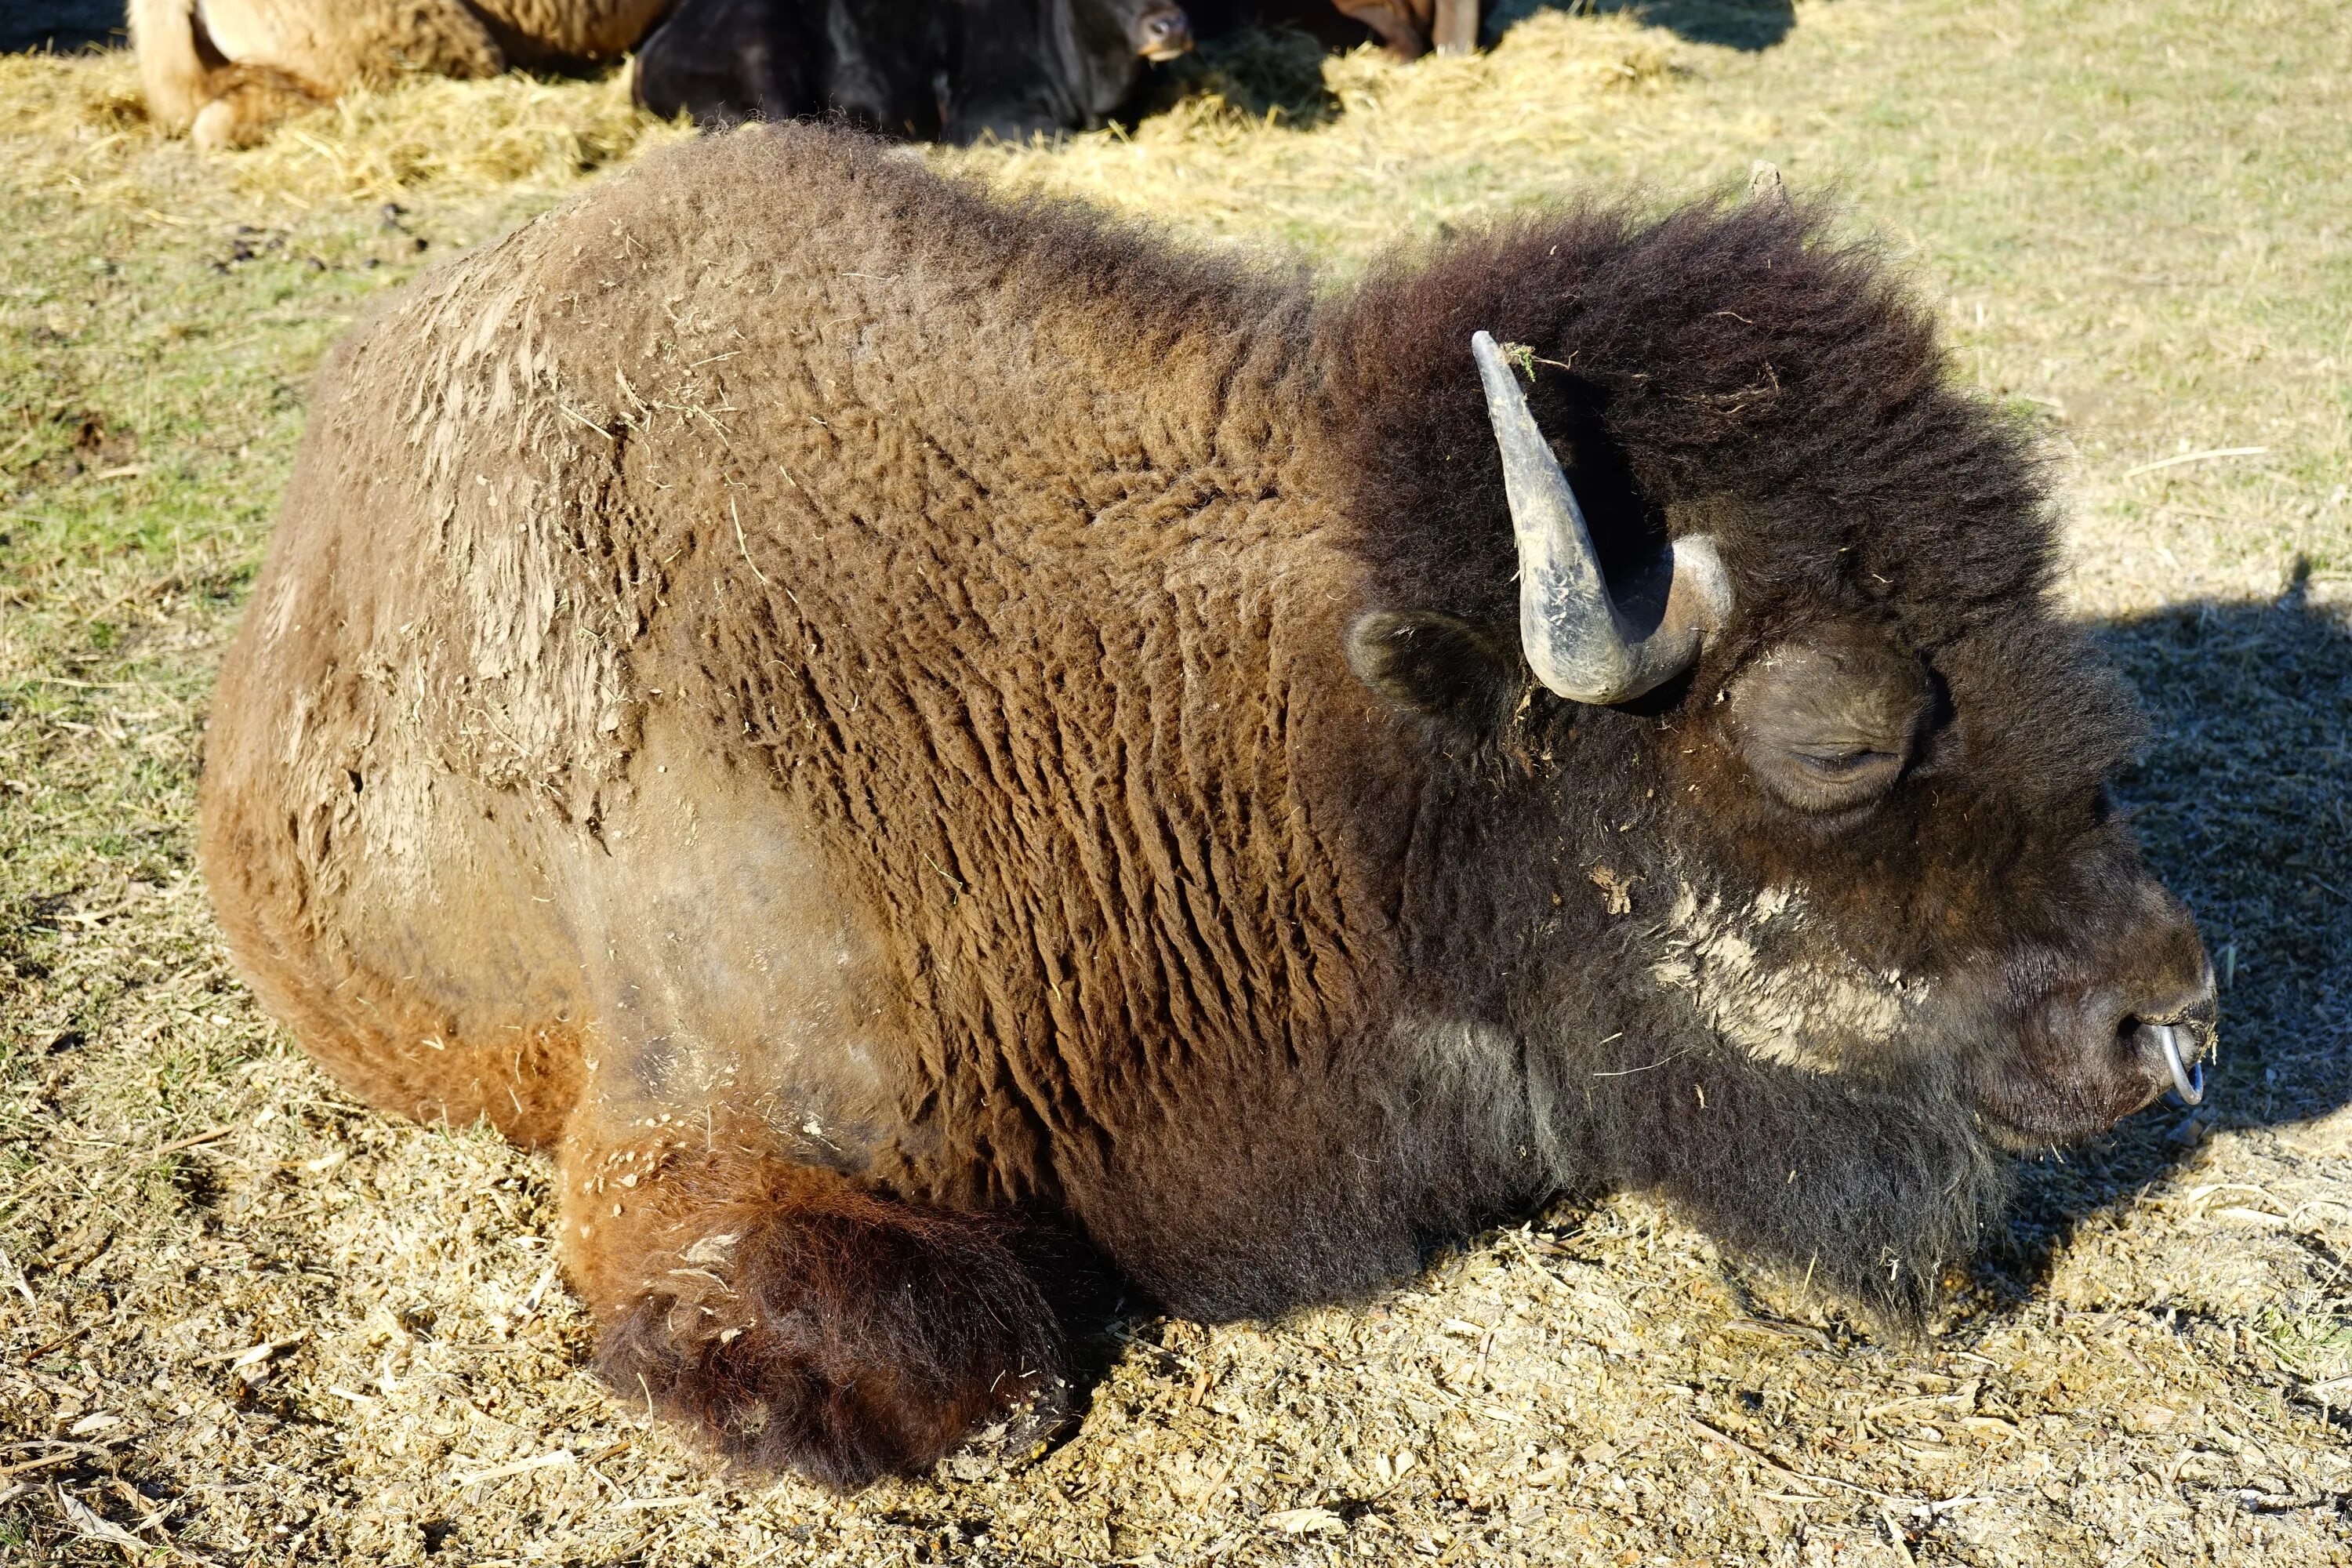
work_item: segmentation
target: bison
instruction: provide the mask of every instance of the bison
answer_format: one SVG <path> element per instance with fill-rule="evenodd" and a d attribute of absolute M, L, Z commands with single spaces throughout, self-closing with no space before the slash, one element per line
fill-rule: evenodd
<path fill-rule="evenodd" d="M 632 78 L 639 102 L 665 116 L 686 111 L 705 124 L 832 114 L 891 134 L 959 141 L 1092 127 L 1129 96 L 1144 61 L 1171 58 L 1192 47 L 1190 24 L 1177 0 L 992 0 L 945 5 L 928 0 L 131 0 L 130 25 L 150 110 L 159 123 L 208 148 L 254 144 L 287 114 L 335 99 L 353 86 L 418 69 L 463 78 L 491 76 L 512 66 L 595 64 L 643 47 Z"/>
<path fill-rule="evenodd" d="M 213 704 L 202 789 L 202 862 L 237 962 L 267 1005 L 352 1090 L 391 1111 L 496 1127 L 557 1159 L 563 1267 L 598 1321 L 603 1374 L 741 1459 L 851 1486 L 1057 1418 L 1092 1279 L 1204 1320 L 1361 1299 L 1488 1221 L 1617 1187 L 1660 1193 L 1741 1253 L 1899 1325 L 1927 1314 L 2000 1205 L 2013 1154 L 2095 1135 L 2174 1084 L 2194 1096 L 2216 1022 L 2210 972 L 2189 913 L 2146 869 L 2108 786 L 2137 734 L 2127 693 L 2053 600 L 2054 507 L 2028 435 L 1950 384 L 1927 314 L 1816 214 L 1762 200 L 1664 213 L 1569 205 L 1401 253 L 1353 286 L 1184 248 L 1068 205 L 997 197 L 839 132 L 762 126 L 667 153 L 419 282 L 345 338 L 325 366 L 274 540 Z"/>
<path fill-rule="evenodd" d="M 671 0 L 131 0 L 129 25 L 150 112 L 167 131 L 184 131 L 202 147 L 237 147 L 258 142 L 285 115 L 334 99 L 362 82 L 380 82 L 404 70 L 422 70 L 462 78 L 492 76 L 514 65 L 577 64 L 614 59 L 634 47 Z"/>
<path fill-rule="evenodd" d="M 704 125 L 830 116 L 887 135 L 967 143 L 987 135 L 1015 142 L 1034 133 L 1097 127 L 1132 95 L 1145 63 L 1176 58 L 1193 47 L 1190 18 L 1175 0 L 680 0 L 646 40 L 635 62 L 633 90 L 641 105 L 667 117 L 684 111 Z"/>

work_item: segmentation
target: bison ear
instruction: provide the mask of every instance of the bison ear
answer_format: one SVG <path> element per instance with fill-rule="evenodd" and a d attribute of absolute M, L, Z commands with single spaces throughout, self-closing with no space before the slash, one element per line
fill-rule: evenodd
<path fill-rule="evenodd" d="M 1346 652 L 1350 669 L 1370 688 L 1395 706 L 1475 735 L 1489 732 L 1507 718 L 1517 692 L 1516 647 L 1462 618 L 1440 612 L 1374 610 L 1360 614 L 1347 629 Z"/>

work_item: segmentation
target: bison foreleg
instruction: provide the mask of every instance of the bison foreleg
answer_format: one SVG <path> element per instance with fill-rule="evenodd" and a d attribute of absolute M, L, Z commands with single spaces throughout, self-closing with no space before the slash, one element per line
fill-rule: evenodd
<path fill-rule="evenodd" d="M 210 151 L 251 147 L 268 138 L 280 121 L 331 100 L 332 96 L 289 72 L 265 66 L 232 65 L 212 73 L 206 83 L 206 99 L 194 115 L 189 136 L 197 146 Z"/>
<path fill-rule="evenodd" d="M 888 1473 L 919 1473 L 975 1435 L 1009 1452 L 1044 1436 L 1067 1408 L 1063 1336 L 1014 1221 L 886 1201 L 832 1173 L 709 1138 L 701 1127 L 615 1141 L 569 1138 L 563 1154 L 566 1261 L 600 1323 L 598 1370 L 618 1393 L 695 1426 L 722 1453 L 760 1469 L 793 1468 L 840 1489 L 857 1488 Z"/>

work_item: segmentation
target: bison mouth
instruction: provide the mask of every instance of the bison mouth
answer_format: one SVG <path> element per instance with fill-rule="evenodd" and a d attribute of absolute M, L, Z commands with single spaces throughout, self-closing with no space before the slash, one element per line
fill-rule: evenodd
<path fill-rule="evenodd" d="M 2204 1099 L 2204 1067 L 2217 1039 L 2212 1005 L 2209 1001 L 2158 1018 L 2130 1017 L 2118 1026 L 2109 1048 L 2055 1068 L 2025 1052 L 1981 1066 L 1969 1079 L 1975 1107 L 1994 1142 L 2019 1153 L 2085 1142 L 2109 1131 L 2121 1121 L 2172 1093 L 2184 1105 L 2193 1107 Z"/>

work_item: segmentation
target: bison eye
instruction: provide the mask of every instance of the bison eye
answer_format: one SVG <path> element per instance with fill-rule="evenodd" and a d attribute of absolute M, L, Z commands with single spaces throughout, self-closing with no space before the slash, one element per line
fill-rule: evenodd
<path fill-rule="evenodd" d="M 1822 750 L 1790 748 L 1784 754 L 1792 767 L 1767 779 L 1786 802 L 1807 810 L 1841 810 L 1874 797 L 1894 783 L 1907 761 L 1907 753 L 1881 749 L 1861 748 Z"/>
<path fill-rule="evenodd" d="M 1729 687 L 1731 742 L 1767 791 L 1785 805 L 1808 813 L 1841 812 L 1865 805 L 1891 789 L 1909 763 L 1929 710 L 1931 688 L 1917 658 L 1874 633 L 1850 629 L 1774 649 L 1740 674 Z"/>
<path fill-rule="evenodd" d="M 1790 753 L 1796 760 L 1824 778 L 1832 780 L 1850 779 L 1874 768 L 1900 767 L 1903 758 L 1895 753 L 1879 750 L 1856 749 L 1827 752 L 1796 750 Z"/>

